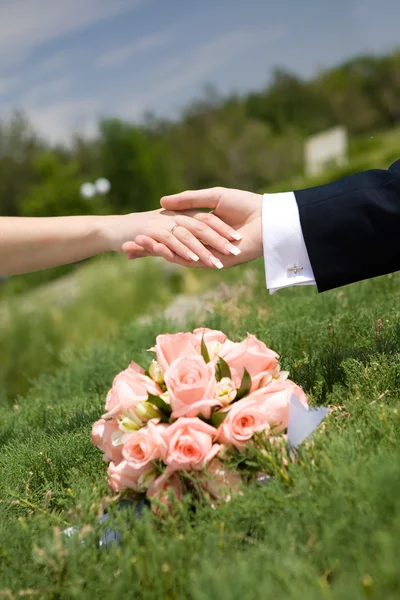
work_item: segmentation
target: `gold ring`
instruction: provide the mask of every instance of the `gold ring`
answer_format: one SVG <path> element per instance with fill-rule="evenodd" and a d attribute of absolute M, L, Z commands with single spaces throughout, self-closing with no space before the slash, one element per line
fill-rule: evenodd
<path fill-rule="evenodd" d="M 172 227 L 171 231 L 171 234 L 174 234 L 175 229 L 180 226 L 178 225 L 180 224 L 176 224 Z"/>

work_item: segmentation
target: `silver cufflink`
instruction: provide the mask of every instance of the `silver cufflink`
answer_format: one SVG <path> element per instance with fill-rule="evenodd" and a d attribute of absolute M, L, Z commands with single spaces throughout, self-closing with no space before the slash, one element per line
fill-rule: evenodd
<path fill-rule="evenodd" d="M 302 266 L 294 265 L 293 267 L 289 267 L 288 270 L 289 272 L 293 272 L 296 275 L 298 271 L 304 270 Z"/>

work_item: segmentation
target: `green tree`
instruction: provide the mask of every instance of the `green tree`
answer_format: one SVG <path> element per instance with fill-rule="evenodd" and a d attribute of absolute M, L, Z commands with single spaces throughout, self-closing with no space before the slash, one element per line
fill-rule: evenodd
<path fill-rule="evenodd" d="M 18 216 L 20 212 L 20 206 L 22 197 L 35 182 L 36 175 L 33 166 L 34 158 L 44 149 L 44 144 L 39 139 L 22 113 L 16 112 L 8 122 L 0 122 L 0 215 L 7 216 Z"/>
<path fill-rule="evenodd" d="M 106 120 L 100 124 L 100 151 L 102 174 L 110 180 L 112 186 L 110 196 L 111 201 L 116 210 L 125 212 L 142 211 L 158 206 L 160 197 L 164 194 L 175 190 L 178 175 L 174 166 L 168 143 L 154 131 L 149 133 L 143 128 L 136 127 L 118 120 Z"/>
<path fill-rule="evenodd" d="M 82 214 L 93 214 L 106 211 L 109 207 L 104 205 L 104 198 L 97 197 L 90 199 L 81 198 L 80 187 L 84 180 L 79 174 L 79 168 L 76 162 L 70 161 L 65 162 L 54 152 L 47 151 L 41 154 L 34 160 L 34 168 L 37 182 L 32 185 L 21 201 L 21 214 L 28 216 L 60 216 Z"/>

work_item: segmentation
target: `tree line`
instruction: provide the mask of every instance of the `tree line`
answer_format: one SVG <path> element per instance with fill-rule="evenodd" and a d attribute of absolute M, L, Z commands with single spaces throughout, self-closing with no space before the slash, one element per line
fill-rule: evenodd
<path fill-rule="evenodd" d="M 9 121 L 0 121 L 0 214 L 41 216 L 140 211 L 156 207 L 162 195 L 184 189 L 220 185 L 255 190 L 260 190 L 303 171 L 303 144 L 306 136 L 336 125 L 344 125 L 352 136 L 361 136 L 398 125 L 400 121 L 400 50 L 387 55 L 356 57 L 334 68 L 320 72 L 308 81 L 281 69 L 275 70 L 268 85 L 262 90 L 239 96 L 221 97 L 215 89 L 207 87 L 203 97 L 187 106 L 178 119 L 173 121 L 159 118 L 153 114 L 146 114 L 139 125 L 111 118 L 100 121 L 98 137 L 92 141 L 76 134 L 71 145 L 50 145 L 37 134 L 25 115 L 16 112 Z M 79 193 L 80 185 L 100 176 L 108 178 L 112 184 L 112 190 L 107 196 L 84 200 Z"/>

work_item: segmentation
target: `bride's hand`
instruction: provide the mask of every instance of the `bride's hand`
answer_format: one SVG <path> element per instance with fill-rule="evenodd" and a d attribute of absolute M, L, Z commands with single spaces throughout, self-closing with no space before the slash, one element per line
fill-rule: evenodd
<path fill-rule="evenodd" d="M 132 215 L 136 222 L 135 229 L 140 231 L 133 242 L 127 242 L 123 240 L 116 240 L 115 247 L 125 252 L 130 259 L 152 255 L 158 255 L 172 262 L 181 261 L 180 264 L 200 263 L 211 268 L 223 268 L 223 257 L 240 254 L 240 249 L 231 242 L 242 238 L 241 236 L 216 216 L 201 212 L 197 210 L 176 213 L 162 209 L 154 211 Z M 147 240 L 151 240 L 151 248 L 147 244 Z M 218 254 L 218 258 L 214 255 L 214 250 Z"/>
<path fill-rule="evenodd" d="M 262 255 L 263 250 L 262 243 L 262 226 L 261 222 L 262 204 L 262 195 L 239 190 L 218 187 L 202 190 L 188 191 L 162 198 L 161 203 L 164 209 L 176 211 L 203 208 L 213 208 L 212 214 L 203 212 L 195 214 L 194 218 L 202 223 L 210 223 L 217 217 L 239 234 L 243 239 L 236 245 L 242 250 L 240 254 L 232 255 L 226 258 L 215 252 L 217 258 L 223 261 L 225 267 L 231 267 L 241 263 L 250 261 Z M 140 236 L 135 240 L 136 244 L 126 244 L 124 250 L 129 258 L 135 258 L 135 251 L 144 251 L 152 255 L 157 255 L 179 264 L 184 264 L 178 256 L 167 256 L 164 249 L 149 236 Z M 203 266 L 199 263 L 191 266 Z"/>

